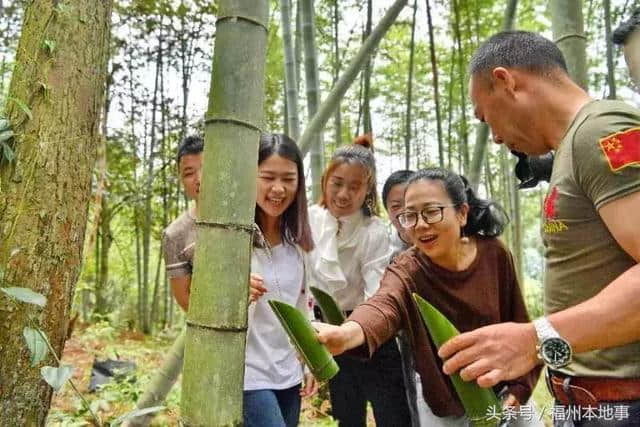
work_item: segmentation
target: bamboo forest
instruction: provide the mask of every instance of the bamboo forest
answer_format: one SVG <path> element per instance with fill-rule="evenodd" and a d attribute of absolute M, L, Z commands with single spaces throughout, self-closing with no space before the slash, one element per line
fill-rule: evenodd
<path fill-rule="evenodd" d="M 637 233 L 640 181 L 640 0 L 0 0 L 0 426 L 424 426 L 640 426 L 640 237 Z"/>

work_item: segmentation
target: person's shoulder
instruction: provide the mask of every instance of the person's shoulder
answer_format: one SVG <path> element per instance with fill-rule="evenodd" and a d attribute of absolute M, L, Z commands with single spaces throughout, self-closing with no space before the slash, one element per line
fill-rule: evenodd
<path fill-rule="evenodd" d="M 511 256 L 511 253 L 507 246 L 498 238 L 494 237 L 485 237 L 479 236 L 475 238 L 478 249 L 478 251 L 482 251 L 483 253 L 492 255 L 498 258 L 507 258 Z"/>
<path fill-rule="evenodd" d="M 195 221 L 188 211 L 185 211 L 173 221 L 164 229 L 163 233 L 164 239 L 174 239 L 178 236 L 184 235 L 189 229 L 195 225 Z"/>
<path fill-rule="evenodd" d="M 591 103 L 584 107 L 585 111 L 582 120 L 577 125 L 573 140 L 574 147 L 581 148 L 586 145 L 591 147 L 600 140 L 616 133 L 628 130 L 633 128 L 640 127 L 640 110 L 622 101 L 612 100 L 598 100 Z"/>
<path fill-rule="evenodd" d="M 389 267 L 390 269 L 394 269 L 403 271 L 411 275 L 420 269 L 419 254 L 419 249 L 414 246 L 406 250 L 399 253 L 393 260 Z"/>

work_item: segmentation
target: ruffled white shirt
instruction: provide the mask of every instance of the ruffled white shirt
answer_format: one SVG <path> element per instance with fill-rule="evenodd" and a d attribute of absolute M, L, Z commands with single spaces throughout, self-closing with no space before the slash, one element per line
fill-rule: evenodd
<path fill-rule="evenodd" d="M 310 225 L 315 245 L 315 249 L 309 255 L 311 275 L 311 285 L 316 286 L 332 295 L 342 310 L 352 310 L 376 292 L 385 269 L 389 262 L 392 250 L 386 227 L 379 217 L 365 217 L 360 210 L 350 216 L 336 218 L 325 208 L 315 205 L 309 208 Z"/>

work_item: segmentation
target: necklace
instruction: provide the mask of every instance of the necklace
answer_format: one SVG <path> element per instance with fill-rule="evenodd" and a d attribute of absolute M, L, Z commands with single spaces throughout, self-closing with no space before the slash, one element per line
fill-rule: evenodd
<path fill-rule="evenodd" d="M 255 222 L 253 225 L 256 239 L 255 240 L 258 246 L 264 250 L 266 254 L 273 272 L 274 280 L 278 294 L 281 300 L 284 300 L 283 295 L 280 286 L 278 277 L 277 270 L 273 261 L 272 248 L 259 227 Z"/>

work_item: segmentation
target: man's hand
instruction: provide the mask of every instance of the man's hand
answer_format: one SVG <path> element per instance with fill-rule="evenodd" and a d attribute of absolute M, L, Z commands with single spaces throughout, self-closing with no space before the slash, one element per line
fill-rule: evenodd
<path fill-rule="evenodd" d="M 516 323 L 510 322 L 486 326 L 457 336 L 445 343 L 438 352 L 439 356 L 444 360 L 443 371 L 449 375 L 459 371 L 461 378 L 466 381 L 476 380 L 480 387 L 491 387 L 502 381 L 514 379 L 526 374 L 539 363 L 536 350 L 537 336 L 532 323 Z"/>
<path fill-rule="evenodd" d="M 364 333 L 361 327 L 358 323 L 352 321 L 348 321 L 340 326 L 337 326 L 319 322 L 313 322 L 312 325 L 318 332 L 318 340 L 325 345 L 331 354 L 336 355 L 341 354 L 347 350 L 357 347 L 365 342 L 365 338 Z"/>
<path fill-rule="evenodd" d="M 260 275 L 253 273 L 250 274 L 249 289 L 250 292 L 249 297 L 249 302 L 255 302 L 268 291 L 264 286 L 264 280 Z"/>
<path fill-rule="evenodd" d="M 304 376 L 304 381 L 303 385 L 300 390 L 300 397 L 308 397 L 314 395 L 317 391 L 319 387 L 319 383 L 311 373 L 306 373 Z"/>

